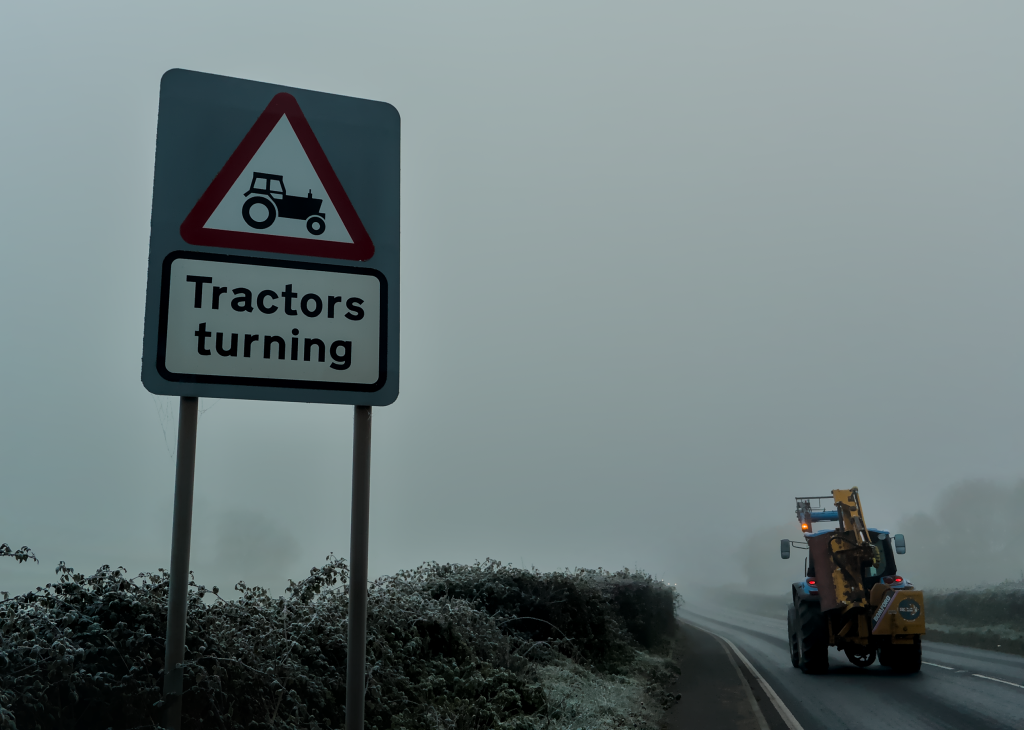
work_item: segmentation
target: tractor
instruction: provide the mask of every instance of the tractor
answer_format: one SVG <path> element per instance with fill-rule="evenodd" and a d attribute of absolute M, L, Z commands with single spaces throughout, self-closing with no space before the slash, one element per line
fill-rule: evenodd
<path fill-rule="evenodd" d="M 310 234 L 320 236 L 326 229 L 325 217 L 321 210 L 323 200 L 313 198 L 311 188 L 307 197 L 287 195 L 282 175 L 254 172 L 250 187 L 244 195 L 247 199 L 242 206 L 242 217 L 249 226 L 258 230 L 269 228 L 278 217 L 305 221 L 307 230 Z"/>
<path fill-rule="evenodd" d="M 830 496 L 796 498 L 796 510 L 806 545 L 784 539 L 781 543 L 781 557 L 789 560 L 791 548 L 808 549 L 803 580 L 792 584 L 792 603 L 788 610 L 789 647 L 793 666 L 808 674 L 821 674 L 828 670 L 830 645 L 843 650 L 851 664 L 864 669 L 875 661 L 900 673 L 917 673 L 921 667 L 921 639 L 925 632 L 924 595 L 897 573 L 894 555 L 907 552 L 903 534 L 890 535 L 887 531 L 866 527 L 858 489 L 834 490 Z M 836 529 L 815 531 L 814 522 L 839 522 Z M 834 510 L 822 505 L 823 500 L 832 501 Z"/>

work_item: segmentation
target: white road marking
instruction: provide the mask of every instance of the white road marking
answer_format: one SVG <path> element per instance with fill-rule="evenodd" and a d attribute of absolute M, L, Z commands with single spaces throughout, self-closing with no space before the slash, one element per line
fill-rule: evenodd
<path fill-rule="evenodd" d="M 728 644 L 747 668 L 758 681 L 761 686 L 790 730 L 803 730 L 803 728 L 768 683 L 749 661 L 730 640 L 724 637 L 719 637 Z"/>
<path fill-rule="evenodd" d="M 1022 689 L 1024 689 L 1024 685 L 980 674 L 972 673 L 972 676 L 1008 685 Z M 922 664 L 925 664 L 943 669 L 956 671 L 956 673 L 967 673 L 967 670 L 956 670 L 955 668 L 930 662 L 922 661 Z"/>
<path fill-rule="evenodd" d="M 1012 682 L 991 677 L 984 675 L 976 674 L 972 674 L 972 676 L 985 679 L 992 681 L 1005 684 L 1019 688 L 1024 690 L 1024 685 L 1019 684 Z"/>
<path fill-rule="evenodd" d="M 726 645 L 721 637 L 713 635 L 721 646 L 735 670 L 747 697 L 758 725 L 758 730 L 771 730 L 763 714 L 760 709 L 751 689 L 748 683 L 735 659 L 733 654 Z"/>
<path fill-rule="evenodd" d="M 790 730 L 804 730 L 800 724 L 768 683 L 749 661 L 730 640 L 696 624 L 687 622 L 691 626 L 712 635 L 723 641 L 728 645 L 756 679 L 778 712 L 780 716 Z"/>

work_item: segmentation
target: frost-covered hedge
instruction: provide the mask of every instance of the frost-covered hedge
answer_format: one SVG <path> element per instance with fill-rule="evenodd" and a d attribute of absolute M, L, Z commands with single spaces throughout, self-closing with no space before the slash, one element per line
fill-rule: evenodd
<path fill-rule="evenodd" d="M 637 646 L 655 647 L 674 631 L 675 591 L 642 572 L 589 570 L 543 573 L 487 562 L 470 566 L 429 564 L 375 581 L 370 587 L 368 630 L 367 728 L 544 728 L 552 709 L 538 679 L 537 666 L 568 660 L 608 672 L 624 671 L 635 658 Z M 106 565 L 88 578 L 61 563 L 58 581 L 34 592 L 0 601 L 0 729 L 154 727 L 160 718 L 168 576 L 163 571 L 131 577 Z M 183 725 L 192 728 L 339 728 L 344 725 L 348 569 L 343 561 L 329 556 L 327 564 L 288 588 L 286 597 L 272 598 L 264 589 L 236 585 L 241 597 L 230 601 L 194 582 L 189 597 Z"/>
<path fill-rule="evenodd" d="M 994 624 L 1007 625 L 1015 625 L 1024 631 L 1024 581 L 1007 581 L 999 585 L 965 589 L 930 592 L 926 594 L 928 618 L 942 623 L 961 624 L 966 626 L 983 627 Z"/>
<path fill-rule="evenodd" d="M 980 586 L 976 588 L 925 592 L 925 610 L 928 631 L 925 638 L 975 647 L 1024 654 L 1024 580 L 1004 582 L 994 586 Z"/>

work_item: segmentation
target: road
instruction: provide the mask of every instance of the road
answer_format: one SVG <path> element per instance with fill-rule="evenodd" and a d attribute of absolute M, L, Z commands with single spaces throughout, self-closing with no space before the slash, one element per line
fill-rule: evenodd
<path fill-rule="evenodd" d="M 714 606 L 687 605 L 680 615 L 683 620 L 733 642 L 774 690 L 804 730 L 876 730 L 880 727 L 897 727 L 901 730 L 984 728 L 988 730 L 1024 729 L 1024 657 L 927 641 L 923 645 L 924 666 L 918 675 L 900 676 L 876 664 L 865 670 L 856 669 L 840 652 L 830 649 L 830 668 L 827 675 L 806 675 L 791 665 L 787 643 L 787 628 L 785 618 L 776 619 Z"/>

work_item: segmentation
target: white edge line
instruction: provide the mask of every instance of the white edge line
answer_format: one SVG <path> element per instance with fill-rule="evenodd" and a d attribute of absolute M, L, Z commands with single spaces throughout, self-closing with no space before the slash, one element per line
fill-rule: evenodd
<path fill-rule="evenodd" d="M 1019 688 L 1024 689 L 1024 685 L 1019 684 L 979 674 L 973 674 L 973 676 L 996 682 L 1005 684 Z"/>
<path fill-rule="evenodd" d="M 748 660 L 728 638 L 721 637 L 732 649 L 748 669 L 756 678 L 778 712 L 787 725 L 792 730 L 804 730 L 800 724 L 785 705 L 774 690 Z"/>
<path fill-rule="evenodd" d="M 757 680 L 764 691 L 790 730 L 803 730 L 801 725 L 792 714 L 769 684 L 730 640 L 694 623 L 686 622 L 691 626 L 714 636 L 725 642 L 739 658 Z"/>
<path fill-rule="evenodd" d="M 953 670 L 956 668 L 943 665 L 930 662 L 922 661 L 922 663 L 931 666 L 941 668 L 947 670 Z"/>
<path fill-rule="evenodd" d="M 723 639 L 716 635 L 712 635 L 719 643 L 733 667 L 741 684 L 750 704 L 758 726 L 759 730 L 770 730 L 767 722 L 748 683 L 735 659 L 734 655 L 725 644 Z"/>

